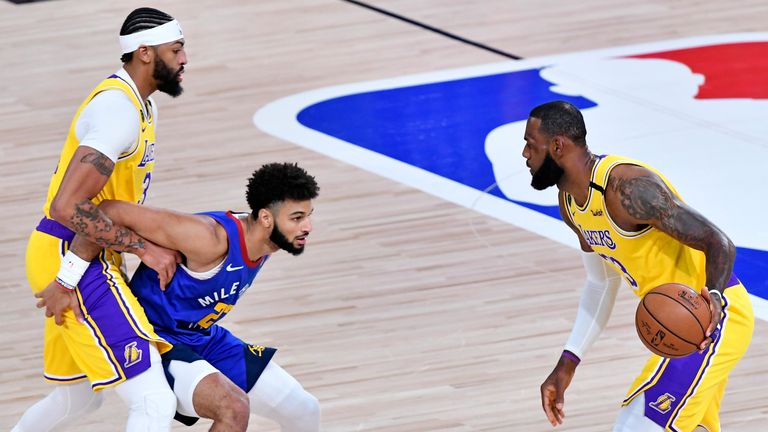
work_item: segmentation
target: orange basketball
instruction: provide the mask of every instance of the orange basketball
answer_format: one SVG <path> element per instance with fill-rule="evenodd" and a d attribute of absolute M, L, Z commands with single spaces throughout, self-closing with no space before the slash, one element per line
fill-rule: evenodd
<path fill-rule="evenodd" d="M 711 314 L 708 302 L 693 289 L 685 285 L 677 283 L 667 283 L 654 288 L 643 297 L 637 308 L 635 320 L 637 333 L 645 346 L 654 353 L 660 356 L 671 358 L 684 357 L 697 350 L 698 346 L 705 338 L 705 333 L 711 321 Z"/>

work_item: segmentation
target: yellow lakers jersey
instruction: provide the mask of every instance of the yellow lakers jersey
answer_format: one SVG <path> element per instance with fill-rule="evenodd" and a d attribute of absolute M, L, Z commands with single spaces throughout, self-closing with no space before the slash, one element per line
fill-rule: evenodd
<path fill-rule="evenodd" d="M 596 188 L 590 187 L 588 197 L 583 206 L 579 206 L 570 194 L 565 193 L 565 203 L 568 215 L 591 248 L 619 272 L 637 295 L 642 297 L 653 288 L 664 283 L 675 282 L 690 286 L 698 291 L 706 285 L 705 262 L 705 253 L 685 245 L 652 226 L 648 226 L 638 232 L 631 232 L 621 229 L 611 218 L 606 206 L 603 194 Z M 678 192 L 662 174 L 643 163 L 622 157 L 609 155 L 601 158 L 596 162 L 591 174 L 591 181 L 605 190 L 611 170 L 616 166 L 622 164 L 636 165 L 649 169 L 658 175 L 675 195 L 679 196 Z"/>
<path fill-rule="evenodd" d="M 49 210 L 51 203 L 55 196 L 74 153 L 79 145 L 75 130 L 77 120 L 88 103 L 99 93 L 108 90 L 119 90 L 127 94 L 136 107 L 140 120 L 141 130 L 137 132 L 137 140 L 130 150 L 120 155 L 115 164 L 113 172 L 101 191 L 92 199 L 95 204 L 107 199 L 127 201 L 142 204 L 145 199 L 151 180 L 152 172 L 154 165 L 155 133 L 155 123 L 152 117 L 152 109 L 148 100 L 145 105 L 139 94 L 125 81 L 117 75 L 113 75 L 97 85 L 77 110 L 72 122 L 56 169 L 51 180 L 44 209 L 45 215 L 50 218 Z"/>

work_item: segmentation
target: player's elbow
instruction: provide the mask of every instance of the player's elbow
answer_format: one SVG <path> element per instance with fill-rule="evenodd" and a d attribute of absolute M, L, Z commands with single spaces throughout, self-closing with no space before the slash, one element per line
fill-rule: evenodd
<path fill-rule="evenodd" d="M 715 250 L 721 251 L 725 256 L 728 262 L 732 264 L 735 260 L 736 254 L 736 246 L 732 241 L 726 234 L 719 230 L 717 230 L 711 237 L 714 243 L 712 246 Z"/>
<path fill-rule="evenodd" d="M 49 210 L 49 214 L 51 218 L 63 224 L 68 225 L 71 219 L 74 212 L 73 207 L 57 196 L 52 201 Z"/>

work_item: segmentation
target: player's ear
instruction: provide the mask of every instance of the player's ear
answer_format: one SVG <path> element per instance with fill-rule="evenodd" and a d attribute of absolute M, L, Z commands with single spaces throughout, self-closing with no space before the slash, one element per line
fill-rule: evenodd
<path fill-rule="evenodd" d="M 258 215 L 257 220 L 266 228 L 271 228 L 272 226 L 273 220 L 273 216 L 269 210 L 265 209 L 260 209 L 258 213 Z"/>
<path fill-rule="evenodd" d="M 153 48 L 145 45 L 140 45 L 135 52 L 134 56 L 139 58 L 142 63 L 151 63 L 152 59 L 156 53 Z"/>
<path fill-rule="evenodd" d="M 560 136 L 554 136 L 551 141 L 550 145 L 550 149 L 552 154 L 557 156 L 561 156 L 563 152 L 564 141 L 562 137 Z"/>

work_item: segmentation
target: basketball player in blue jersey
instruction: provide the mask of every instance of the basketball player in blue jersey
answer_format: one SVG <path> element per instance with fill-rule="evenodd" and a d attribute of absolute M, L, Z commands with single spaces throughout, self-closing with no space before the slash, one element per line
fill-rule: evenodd
<path fill-rule="evenodd" d="M 169 281 L 176 268 L 178 254 L 147 241 L 125 226 L 113 223 L 96 207 L 102 200 L 121 200 L 143 204 L 151 183 L 154 164 L 157 108 L 150 96 L 156 89 L 177 97 L 182 91 L 180 83 L 187 59 L 180 24 L 169 15 L 156 9 L 140 8 L 128 14 L 120 31 L 123 67 L 97 85 L 76 111 L 49 187 L 43 218 L 30 236 L 26 258 L 28 279 L 40 307 L 46 307 L 44 350 L 44 378 L 58 385 L 49 395 L 28 409 L 14 428 L 14 432 L 47 431 L 64 426 L 99 406 L 101 398 L 100 390 L 112 386 L 130 408 L 126 431 L 169 431 L 175 407 L 175 397 L 164 379 L 160 355 L 171 346 L 155 333 L 124 279 L 121 269 L 123 251 L 137 254 L 145 263 L 159 272 L 162 285 Z"/>
<path fill-rule="evenodd" d="M 566 102 L 550 102 L 532 109 L 526 127 L 523 155 L 532 175 L 532 186 L 539 191 L 557 185 L 562 219 L 573 230 L 580 242 L 587 278 L 572 332 L 554 369 L 541 386 L 542 407 L 553 427 L 564 421 L 564 394 L 574 376 L 577 366 L 608 321 L 621 279 L 639 298 L 663 283 L 681 283 L 699 290 L 710 306 L 711 322 L 699 351 L 682 358 L 667 358 L 651 355 L 627 393 L 613 430 L 617 432 L 720 432 L 719 410 L 730 372 L 747 351 L 754 326 L 754 316 L 747 291 L 732 272 L 735 256 L 735 246 L 719 228 L 685 203 L 669 180 L 655 169 L 639 161 L 612 155 L 598 156 L 591 153 L 586 143 L 586 129 L 582 115 L 576 107 Z"/>
<path fill-rule="evenodd" d="M 163 247 L 180 251 L 184 258 L 167 288 L 161 291 L 158 273 L 141 263 L 131 280 L 130 286 L 158 335 L 173 345 L 173 349 L 163 354 L 163 362 L 177 399 L 178 420 L 191 424 L 198 417 L 214 419 L 212 430 L 246 431 L 250 412 L 279 422 L 284 432 L 318 432 L 320 425 L 319 402 L 291 376 L 271 360 L 276 349 L 243 342 L 218 324 L 245 293 L 272 253 L 282 249 L 294 255 L 302 253 L 312 228 L 310 217 L 319 189 L 314 178 L 293 163 L 270 163 L 254 172 L 248 183 L 246 195 L 251 213 L 216 212 L 185 214 L 142 206 L 122 201 L 103 201 L 99 208 L 116 224 L 130 228 L 139 235 Z"/>

